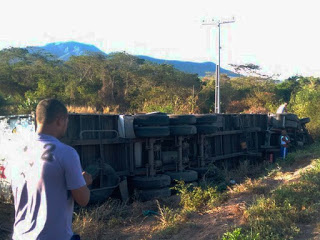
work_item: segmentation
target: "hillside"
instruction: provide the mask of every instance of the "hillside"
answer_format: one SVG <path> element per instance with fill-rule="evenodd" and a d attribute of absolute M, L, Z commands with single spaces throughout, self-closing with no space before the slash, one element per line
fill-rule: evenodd
<path fill-rule="evenodd" d="M 70 42 L 61 42 L 51 43 L 44 46 L 34 47 L 28 47 L 28 50 L 33 52 L 41 50 L 48 52 L 55 56 L 61 60 L 66 61 L 72 56 L 79 56 L 84 55 L 91 52 L 98 53 L 105 55 L 108 55 L 93 45 L 86 44 L 77 42 Z M 172 60 L 159 59 L 148 56 L 138 55 L 137 57 L 141 58 L 154 63 L 161 64 L 166 64 L 173 65 L 177 69 L 184 72 L 190 73 L 197 74 L 201 77 L 205 76 L 207 72 L 215 72 L 216 64 L 211 62 L 205 62 L 201 63 L 184 61 Z M 221 73 L 226 74 L 230 77 L 235 77 L 238 75 L 226 69 L 221 68 Z"/>
<path fill-rule="evenodd" d="M 167 64 L 172 65 L 177 69 L 184 72 L 191 73 L 195 73 L 202 77 L 206 75 L 206 73 L 211 72 L 215 72 L 216 66 L 216 64 L 211 62 L 206 62 L 200 63 L 184 61 L 158 59 L 146 56 L 139 55 L 138 57 L 146 60 L 152 62 L 159 64 Z M 239 75 L 235 73 L 225 69 L 221 68 L 220 70 L 221 74 L 226 74 L 230 77 L 236 77 Z"/>

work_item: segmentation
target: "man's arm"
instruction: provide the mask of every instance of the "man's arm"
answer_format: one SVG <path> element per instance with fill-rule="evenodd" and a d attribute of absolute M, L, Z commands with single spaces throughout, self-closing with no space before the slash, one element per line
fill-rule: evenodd
<path fill-rule="evenodd" d="M 92 183 L 92 178 L 90 174 L 83 172 L 80 161 L 79 156 L 75 149 L 70 147 L 64 152 L 62 164 L 64 168 L 65 174 L 66 184 L 67 189 L 70 190 L 73 198 L 80 206 L 85 206 L 88 204 L 90 197 L 90 191 L 87 186 Z"/>
<path fill-rule="evenodd" d="M 87 186 L 92 184 L 92 179 L 91 175 L 85 172 L 82 173 L 82 174 L 86 183 L 86 185 L 77 189 L 71 190 L 71 191 L 73 198 L 77 203 L 78 204 L 83 207 L 87 205 L 90 199 L 90 191 Z"/>
<path fill-rule="evenodd" d="M 289 139 L 285 136 L 283 136 L 282 135 L 281 140 L 285 142 L 285 145 L 283 146 L 288 147 L 288 145 L 290 141 L 291 140 L 287 140 Z"/>

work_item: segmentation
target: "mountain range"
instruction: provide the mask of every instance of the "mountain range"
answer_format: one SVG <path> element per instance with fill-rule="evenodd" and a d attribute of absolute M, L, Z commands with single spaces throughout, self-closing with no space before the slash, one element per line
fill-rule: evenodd
<path fill-rule="evenodd" d="M 26 47 L 30 52 L 43 51 L 47 52 L 55 56 L 61 60 L 66 61 L 72 56 L 79 56 L 84 55 L 90 52 L 98 53 L 106 55 L 108 54 L 98 49 L 95 45 L 86 44 L 72 41 L 70 42 L 62 42 L 50 43 L 44 46 L 34 47 Z M 208 72 L 215 72 L 216 64 L 212 62 L 205 62 L 201 63 L 186 61 L 171 60 L 159 59 L 148 56 L 138 55 L 136 57 L 158 64 L 166 64 L 173 65 L 177 69 L 184 72 L 196 74 L 200 77 L 204 77 Z M 238 76 L 237 74 L 231 71 L 221 68 L 220 70 L 221 74 L 226 74 L 230 77 Z"/>

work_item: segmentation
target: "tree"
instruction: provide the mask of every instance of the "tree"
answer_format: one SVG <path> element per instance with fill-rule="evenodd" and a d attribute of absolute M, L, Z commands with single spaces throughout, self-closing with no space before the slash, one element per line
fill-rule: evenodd
<path fill-rule="evenodd" d="M 262 68 L 258 65 L 250 63 L 246 64 L 229 64 L 232 68 L 233 66 L 234 71 L 240 75 L 250 76 L 251 77 L 255 77 L 261 80 L 267 80 L 273 79 L 280 76 L 277 74 L 270 75 L 261 73 Z"/>
<path fill-rule="evenodd" d="M 307 78 L 303 79 L 309 81 L 308 85 L 305 80 L 304 83 L 302 87 L 293 95 L 289 103 L 293 112 L 297 114 L 300 118 L 305 117 L 310 117 L 311 121 L 308 125 L 309 130 L 318 137 L 320 136 L 320 109 L 319 105 L 320 97 L 320 86 L 319 79 L 313 78 Z"/>

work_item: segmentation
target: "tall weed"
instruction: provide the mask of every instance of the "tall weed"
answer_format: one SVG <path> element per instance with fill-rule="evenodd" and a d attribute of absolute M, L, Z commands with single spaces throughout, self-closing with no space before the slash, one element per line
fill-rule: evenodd
<path fill-rule="evenodd" d="M 193 186 L 189 184 L 185 184 L 183 181 L 179 181 L 175 187 L 173 188 L 179 193 L 177 194 L 181 197 L 180 204 L 181 205 L 183 210 L 186 211 L 192 212 L 193 211 L 201 211 L 212 208 L 212 207 L 216 206 L 222 202 L 225 197 L 225 195 L 218 192 L 216 188 L 211 186 L 205 186 L 207 187 L 199 186 Z"/>

